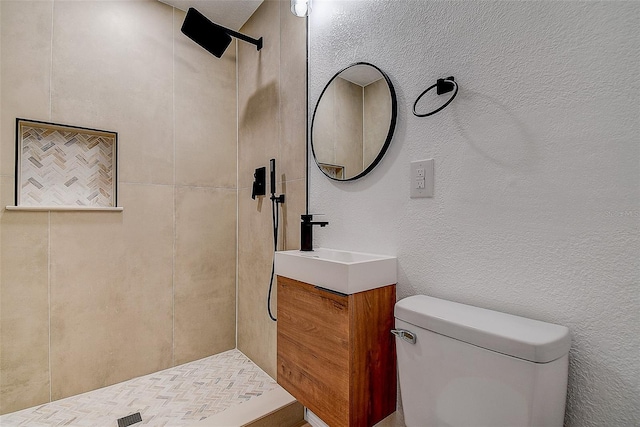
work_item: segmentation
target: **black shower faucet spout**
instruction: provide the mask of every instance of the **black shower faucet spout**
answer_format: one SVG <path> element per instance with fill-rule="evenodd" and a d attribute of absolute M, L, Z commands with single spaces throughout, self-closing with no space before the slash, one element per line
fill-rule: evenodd
<path fill-rule="evenodd" d="M 321 227 L 325 227 L 329 223 L 326 221 L 313 221 L 313 215 L 306 214 L 308 215 L 301 215 L 301 251 L 313 251 L 313 226 L 317 225 Z"/>

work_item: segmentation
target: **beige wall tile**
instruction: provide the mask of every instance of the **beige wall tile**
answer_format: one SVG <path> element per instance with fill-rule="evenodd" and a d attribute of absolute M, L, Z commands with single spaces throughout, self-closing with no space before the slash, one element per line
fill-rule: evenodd
<path fill-rule="evenodd" d="M 176 185 L 213 186 L 228 188 L 236 188 L 237 145 L 236 56 L 236 43 L 234 39 L 221 58 L 217 58 L 192 41 L 180 31 L 185 13 L 176 9 L 174 26 L 175 31 L 175 104 L 176 144 Z"/>
<path fill-rule="evenodd" d="M 99 1 L 55 1 L 54 14 L 52 85 L 52 121 L 119 132 L 119 180 L 128 182 L 166 184 L 173 183 L 173 115 L 172 111 L 173 63 L 173 25 L 172 8 L 154 0 L 125 2 Z"/>
<path fill-rule="evenodd" d="M 283 170 L 287 171 L 287 179 L 292 180 L 301 179 L 306 176 L 305 162 L 306 148 L 307 110 L 306 91 L 306 20 L 295 16 L 290 11 L 290 1 L 280 1 L 280 79 L 282 83 L 280 87 L 281 119 L 281 132 L 279 154 Z"/>
<path fill-rule="evenodd" d="M 268 165 L 269 157 L 276 157 L 278 191 L 285 194 L 286 200 L 280 211 L 281 225 L 279 248 L 299 248 L 300 217 L 305 207 L 304 159 L 305 154 L 306 66 L 306 41 L 304 20 L 296 21 L 288 8 L 288 2 L 265 1 L 241 30 L 245 33 L 264 37 L 265 47 L 257 56 L 255 51 L 239 44 L 238 55 L 239 109 L 238 142 L 239 146 L 238 207 L 238 317 L 237 321 L 238 347 L 271 376 L 276 377 L 276 323 L 270 320 L 267 310 L 268 291 L 273 255 L 271 204 L 267 196 L 253 201 L 250 197 L 254 168 Z M 277 297 L 274 284 L 271 308 L 275 316 L 277 309 Z"/>
<path fill-rule="evenodd" d="M 238 193 L 238 319 L 238 348 L 270 375 L 275 379 L 276 371 L 276 323 L 270 320 L 267 310 L 267 300 L 273 253 L 273 243 L 271 205 L 266 197 L 255 201 L 251 199 L 251 191 L 247 189 L 240 189 Z M 272 312 L 275 316 L 277 309 L 277 298 L 274 285 L 274 291 L 272 295 Z"/>
<path fill-rule="evenodd" d="M 278 158 L 279 127 L 280 116 L 279 99 L 280 46 L 279 15 L 280 11 L 278 1 L 264 1 L 246 24 L 242 27 L 241 32 L 251 36 L 264 38 L 264 47 L 258 52 L 254 45 L 240 42 L 238 46 L 238 105 L 239 109 L 238 126 L 238 188 L 249 188 L 253 181 L 253 174 L 256 167 L 268 166 L 269 158 Z"/>
<path fill-rule="evenodd" d="M 278 1 L 264 1 L 240 31 L 255 37 L 264 36 L 264 48 L 258 52 L 250 46 L 238 45 L 238 101 L 239 105 L 238 134 L 238 315 L 237 323 L 238 348 L 275 379 L 276 369 L 276 324 L 269 319 L 267 308 L 267 297 L 273 252 L 271 204 L 267 197 L 252 200 L 250 196 L 254 169 L 261 166 L 269 167 L 269 158 L 276 158 L 278 181 L 286 171 L 282 169 L 283 162 L 278 157 L 280 134 L 280 6 Z M 277 305 L 274 291 L 272 309 L 275 316 Z"/>
<path fill-rule="evenodd" d="M 255 201 L 251 199 L 251 192 L 248 188 L 239 190 L 238 215 L 238 325 L 238 348 L 275 379 L 276 373 L 276 323 L 270 320 L 267 310 L 268 291 L 273 257 L 273 245 L 271 204 L 267 197 Z M 281 227 L 278 245 L 280 249 L 300 249 L 300 216 L 305 210 L 305 180 L 284 181 L 277 189 L 286 196 L 284 205 L 280 208 Z M 274 282 L 271 300 L 272 315 L 277 316 L 277 298 L 276 287 Z"/>
<path fill-rule="evenodd" d="M 172 316 L 173 190 L 171 186 L 120 184 L 120 198 L 124 212 L 64 212 L 51 214 L 51 334 L 52 398 L 58 399 L 166 368 L 171 366 Z"/>
<path fill-rule="evenodd" d="M 175 364 L 180 364 L 231 349 L 235 347 L 235 276 L 236 254 L 236 191 L 225 189 L 179 187 L 176 191 L 176 237 L 175 280 Z"/>
<path fill-rule="evenodd" d="M 306 183 L 305 179 L 299 179 L 294 181 L 286 181 L 282 183 L 282 191 L 286 196 L 286 202 L 282 207 L 281 225 L 282 225 L 280 250 L 300 250 L 300 231 L 301 215 L 305 213 L 306 207 Z M 316 220 L 324 220 L 321 216 Z"/>
<path fill-rule="evenodd" d="M 49 337 L 48 282 L 48 212 L 10 212 L 3 209 L 11 201 L 13 178 L 1 177 L 1 183 L 0 238 L 0 382 L 0 414 L 11 412 L 49 401 L 49 361 L 48 357 Z"/>
<path fill-rule="evenodd" d="M 383 146 L 386 141 L 392 116 L 392 109 L 391 96 L 388 85 L 385 79 L 381 78 L 375 82 L 370 84 L 364 88 L 364 112 L 363 117 L 364 123 L 363 127 L 364 155 L 363 163 L 365 168 L 369 166 L 377 157 Z"/>
<path fill-rule="evenodd" d="M 335 145 L 336 147 L 336 134 L 334 114 L 336 108 L 335 103 L 335 85 L 331 84 L 324 92 L 315 110 L 312 118 L 313 122 L 311 137 L 311 142 L 313 145 L 313 152 L 316 162 L 329 164 L 333 165 L 337 165 Z"/>
<path fill-rule="evenodd" d="M 0 30 L 1 36 L 0 81 L 2 97 L 0 103 L 0 175 L 13 175 L 15 156 L 15 121 L 17 117 L 46 121 L 50 120 L 50 97 L 51 31 L 52 1 L 12 1 L 2 0 L 0 4 L 1 13 Z"/>
<path fill-rule="evenodd" d="M 0 176 L 0 216 L 6 212 L 4 208 L 8 205 L 12 205 L 14 201 L 14 176 Z M 0 234 L 2 229 L 0 228 Z"/>
<path fill-rule="evenodd" d="M 363 171 L 363 88 L 359 86 L 341 78 L 337 78 L 333 81 L 336 85 L 335 90 L 335 107 L 334 116 L 336 131 L 336 139 L 335 143 L 337 164 L 345 166 L 345 177 L 348 178 L 354 177 Z"/>
<path fill-rule="evenodd" d="M 280 76 L 280 6 L 278 2 L 266 1 L 257 10 L 240 31 L 255 37 L 264 37 L 264 47 L 258 52 L 249 45 L 238 44 L 238 252 L 238 348 L 275 379 L 276 372 L 275 347 L 276 325 L 269 318 L 267 311 L 267 296 L 273 251 L 271 204 L 267 197 L 251 200 L 251 187 L 254 169 L 261 166 L 267 166 L 267 181 L 269 177 L 269 158 L 275 158 L 278 175 L 282 173 L 280 160 L 277 155 L 280 136 Z M 272 309 L 275 315 L 276 307 L 274 298 Z M 271 185 L 267 182 L 267 191 Z"/>

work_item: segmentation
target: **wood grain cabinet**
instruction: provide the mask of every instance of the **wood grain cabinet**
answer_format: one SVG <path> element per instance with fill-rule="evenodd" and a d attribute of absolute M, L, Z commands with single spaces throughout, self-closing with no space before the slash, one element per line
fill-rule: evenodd
<path fill-rule="evenodd" d="M 331 427 L 367 427 L 372 426 L 396 410 L 397 389 L 395 344 L 391 333 L 394 323 L 393 310 L 396 299 L 395 284 L 350 295 L 341 294 L 278 275 L 277 382 Z"/>

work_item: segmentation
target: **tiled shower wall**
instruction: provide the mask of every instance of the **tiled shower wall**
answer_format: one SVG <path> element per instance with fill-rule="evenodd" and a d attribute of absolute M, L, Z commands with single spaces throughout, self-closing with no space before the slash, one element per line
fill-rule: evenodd
<path fill-rule="evenodd" d="M 273 251 L 271 204 L 267 197 L 255 201 L 251 199 L 251 185 L 255 168 L 262 166 L 269 168 L 269 158 L 276 158 L 277 168 L 278 193 L 284 193 L 286 198 L 282 208 L 279 249 L 300 249 L 300 216 L 305 210 L 306 66 L 306 20 L 295 17 L 290 11 L 290 1 L 265 1 L 243 27 L 242 31 L 255 37 L 264 36 L 265 45 L 259 53 L 254 46 L 244 43 L 238 44 L 238 174 L 238 348 L 270 375 L 276 378 L 276 323 L 269 319 L 266 306 Z M 272 308 L 275 315 L 277 303 L 274 289 Z"/>
<path fill-rule="evenodd" d="M 179 33 L 184 13 L 156 1 L 4 1 L 0 2 L 1 71 L 0 190 L 0 352 L 0 413 L 5 413 L 90 390 L 234 348 L 235 328 L 237 165 L 236 75 L 235 44 L 231 45 L 221 60 L 213 57 Z M 117 131 L 119 136 L 119 178 L 118 205 L 124 207 L 124 212 L 8 212 L 3 207 L 13 204 L 15 123 L 17 117 Z"/>

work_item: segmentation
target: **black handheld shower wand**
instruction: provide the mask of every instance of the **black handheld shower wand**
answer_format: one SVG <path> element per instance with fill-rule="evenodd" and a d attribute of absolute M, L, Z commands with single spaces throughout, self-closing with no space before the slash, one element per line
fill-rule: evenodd
<path fill-rule="evenodd" d="M 270 186 L 271 200 L 276 203 L 284 203 L 285 198 L 284 194 L 277 196 L 275 195 L 276 191 L 276 172 L 275 159 L 270 159 Z"/>
<path fill-rule="evenodd" d="M 271 159 L 270 162 L 270 191 L 273 197 L 274 194 L 275 196 L 276 188 L 276 182 L 275 159 Z"/>
<path fill-rule="evenodd" d="M 276 170 L 275 159 L 270 159 L 270 192 L 271 194 L 270 199 L 272 202 L 273 237 L 274 243 L 274 254 L 272 262 L 272 268 L 269 287 L 267 304 L 268 314 L 272 321 L 278 321 L 271 311 L 271 298 L 275 269 L 275 253 L 278 249 L 278 238 L 279 220 L 278 205 L 284 203 L 285 199 L 285 195 L 283 194 L 276 196 Z"/>

